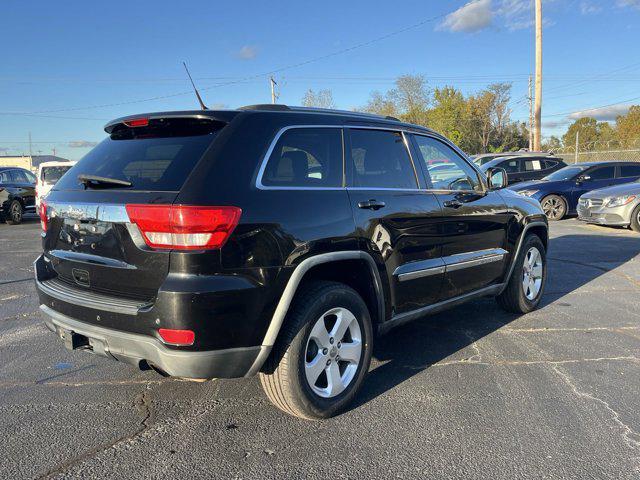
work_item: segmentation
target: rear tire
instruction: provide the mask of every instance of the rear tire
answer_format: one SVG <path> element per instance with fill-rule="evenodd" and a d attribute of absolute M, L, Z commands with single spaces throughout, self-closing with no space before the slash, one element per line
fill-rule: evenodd
<path fill-rule="evenodd" d="M 362 384 L 370 365 L 373 337 L 371 320 L 366 304 L 355 290 L 343 284 L 323 281 L 311 283 L 298 294 L 291 307 L 277 341 L 263 372 L 259 374 L 261 384 L 269 400 L 277 407 L 288 414 L 310 420 L 329 418 L 342 412 L 351 403 Z"/>
<path fill-rule="evenodd" d="M 10 205 L 8 210 L 5 216 L 6 223 L 12 225 L 17 225 L 22 222 L 23 212 L 23 208 L 21 203 L 17 200 L 13 200 Z"/>
<path fill-rule="evenodd" d="M 631 215 L 631 220 L 630 225 L 631 229 L 635 231 L 640 233 L 640 205 L 638 205 L 633 211 Z"/>
<path fill-rule="evenodd" d="M 541 204 L 544 212 L 548 219 L 552 221 L 558 221 L 565 217 L 567 212 L 567 203 L 561 196 L 557 195 L 548 195 L 542 199 Z"/>
<path fill-rule="evenodd" d="M 512 313 L 523 314 L 528 313 L 537 308 L 543 293 L 547 274 L 546 251 L 543 243 L 537 235 L 531 234 L 525 238 L 517 258 L 512 274 L 504 291 L 496 297 L 497 303 L 505 310 Z"/>

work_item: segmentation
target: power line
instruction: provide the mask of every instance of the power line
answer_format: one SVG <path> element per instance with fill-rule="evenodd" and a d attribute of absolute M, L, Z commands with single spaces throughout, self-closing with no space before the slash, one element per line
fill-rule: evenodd
<path fill-rule="evenodd" d="M 544 116 L 545 118 L 549 117 L 564 116 L 582 112 L 586 112 L 600 109 L 618 105 L 635 101 L 640 100 L 640 96 L 628 99 L 609 104 L 596 107 L 592 107 L 586 108 L 580 110 L 576 110 L 568 112 L 558 113 L 546 115 Z"/>
<path fill-rule="evenodd" d="M 424 25 L 446 17 L 449 14 L 442 14 L 425 19 L 421 21 L 364 42 L 323 55 L 315 57 L 302 61 L 277 68 L 269 71 L 244 77 L 239 80 L 224 82 L 199 89 L 204 91 L 235 84 L 244 81 L 262 77 L 274 75 L 283 71 L 300 67 L 357 50 L 420 27 Z M 2 114 L 18 115 L 31 114 L 42 114 L 74 111 L 113 107 L 166 99 L 180 96 L 191 95 L 192 91 L 184 91 L 175 93 L 134 100 L 130 101 L 71 108 L 46 110 L 31 112 L 0 112 Z"/>

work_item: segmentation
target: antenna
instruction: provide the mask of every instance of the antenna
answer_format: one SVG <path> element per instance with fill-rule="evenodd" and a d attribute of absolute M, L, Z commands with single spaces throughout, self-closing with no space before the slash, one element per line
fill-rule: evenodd
<path fill-rule="evenodd" d="M 192 85 L 196 96 L 202 110 L 207 110 L 207 108 L 204 103 L 194 83 L 189 71 L 185 62 L 184 61 L 182 62 L 190 81 Z"/>

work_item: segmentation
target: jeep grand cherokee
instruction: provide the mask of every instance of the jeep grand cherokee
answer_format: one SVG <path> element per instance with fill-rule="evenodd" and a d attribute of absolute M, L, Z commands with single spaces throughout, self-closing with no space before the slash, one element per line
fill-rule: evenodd
<path fill-rule="evenodd" d="M 231 111 L 186 111 L 138 115 L 114 120 L 105 127 L 108 137 L 90 152 L 58 182 L 40 208 L 44 254 L 35 262 L 36 283 L 46 324 L 71 349 L 83 350 L 177 377 L 203 379 L 259 375 L 267 396 L 280 410 L 305 418 L 327 418 L 345 409 L 360 388 L 369 367 L 375 336 L 416 318 L 483 296 L 493 296 L 509 311 L 522 313 L 534 310 L 541 298 L 546 276 L 547 221 L 538 202 L 504 189 L 506 174 L 498 169 L 482 174 L 455 145 L 431 130 L 390 118 L 350 112 L 316 110 L 264 104 Z"/>

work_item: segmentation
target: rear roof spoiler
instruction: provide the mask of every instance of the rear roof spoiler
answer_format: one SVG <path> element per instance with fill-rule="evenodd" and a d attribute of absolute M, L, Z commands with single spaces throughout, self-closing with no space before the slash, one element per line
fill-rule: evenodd
<path fill-rule="evenodd" d="M 121 117 L 111 121 L 104 126 L 105 133 L 111 134 L 116 126 L 143 119 L 150 120 L 177 118 L 210 119 L 210 120 L 224 123 L 228 123 L 240 112 L 234 111 L 225 111 L 200 110 L 196 111 L 184 111 L 164 112 L 146 113 Z"/>

